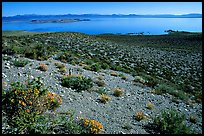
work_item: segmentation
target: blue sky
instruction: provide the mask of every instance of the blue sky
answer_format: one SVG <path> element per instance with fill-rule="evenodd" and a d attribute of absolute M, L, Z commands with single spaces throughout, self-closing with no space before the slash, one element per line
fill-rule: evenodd
<path fill-rule="evenodd" d="M 181 14 L 198 13 L 202 13 L 202 2 L 2 2 L 2 16 L 10 16 L 28 14 L 35 14 L 46 15 L 50 14 L 54 15 L 61 14 Z"/>

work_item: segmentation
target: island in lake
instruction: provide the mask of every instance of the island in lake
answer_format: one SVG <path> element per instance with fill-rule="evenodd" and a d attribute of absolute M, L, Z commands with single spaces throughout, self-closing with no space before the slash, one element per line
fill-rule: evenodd
<path fill-rule="evenodd" d="M 66 23 L 73 22 L 86 21 L 90 21 L 90 19 L 54 19 L 40 20 L 33 19 L 32 21 L 31 19 L 31 23 Z"/>

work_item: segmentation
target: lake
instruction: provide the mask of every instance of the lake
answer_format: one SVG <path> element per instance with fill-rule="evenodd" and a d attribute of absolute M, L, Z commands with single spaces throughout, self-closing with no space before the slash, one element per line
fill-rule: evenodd
<path fill-rule="evenodd" d="M 2 22 L 2 30 L 21 30 L 35 32 L 79 32 L 89 34 L 98 34 L 111 33 L 115 34 L 119 33 L 123 34 L 132 33 L 137 33 L 144 32 L 144 34 L 151 34 L 156 35 L 161 34 L 165 34 L 164 30 L 169 30 L 169 29 L 181 31 L 198 32 L 202 32 L 202 18 L 89 18 L 92 20 L 90 21 L 73 22 L 69 23 L 52 23 L 36 24 L 32 24 L 28 22 Z"/>

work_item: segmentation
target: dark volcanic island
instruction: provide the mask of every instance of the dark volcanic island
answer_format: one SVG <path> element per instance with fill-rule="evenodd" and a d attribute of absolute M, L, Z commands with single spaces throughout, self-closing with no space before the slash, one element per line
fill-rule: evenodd
<path fill-rule="evenodd" d="M 90 21 L 90 19 L 54 19 L 40 20 L 34 19 L 29 22 L 31 23 L 37 23 L 35 24 L 44 23 L 68 23 L 73 22 L 86 21 Z"/>

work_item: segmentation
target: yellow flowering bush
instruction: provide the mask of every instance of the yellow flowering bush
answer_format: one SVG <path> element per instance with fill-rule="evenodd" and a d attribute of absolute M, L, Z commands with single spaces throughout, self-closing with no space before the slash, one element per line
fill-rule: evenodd
<path fill-rule="evenodd" d="M 22 83 L 18 82 L 11 84 L 12 87 L 10 91 L 6 92 L 7 93 L 3 96 L 5 97 L 2 102 L 3 106 L 3 108 L 7 113 L 8 115 L 12 116 L 18 113 L 23 111 L 28 113 L 32 113 L 34 112 L 38 114 L 42 113 L 47 110 L 54 110 L 62 104 L 62 98 L 58 95 L 54 93 L 52 93 L 47 89 L 43 88 L 40 78 L 35 78 L 34 80 L 27 82 L 24 84 L 20 84 Z"/>
<path fill-rule="evenodd" d="M 97 134 L 101 133 L 101 132 L 103 129 L 103 125 L 99 122 L 95 120 L 91 120 L 84 118 L 86 119 L 82 119 L 83 125 L 83 126 L 89 130 L 89 133 L 93 134 Z"/>

